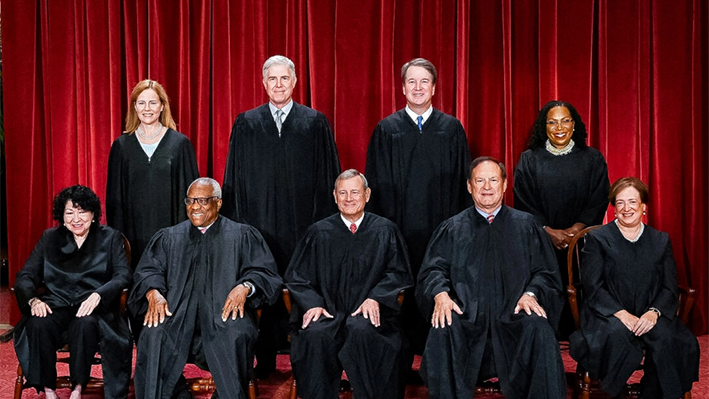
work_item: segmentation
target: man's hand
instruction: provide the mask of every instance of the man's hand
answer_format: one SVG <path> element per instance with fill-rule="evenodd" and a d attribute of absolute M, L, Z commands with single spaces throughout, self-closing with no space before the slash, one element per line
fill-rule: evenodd
<path fill-rule="evenodd" d="M 228 295 L 222 310 L 222 319 L 225 323 L 230 313 L 233 321 L 238 317 L 243 319 L 245 310 L 245 302 L 250 289 L 241 284 L 239 284 L 231 290 L 231 291 Z"/>
<path fill-rule="evenodd" d="M 324 308 L 320 307 L 316 307 L 308 310 L 303 316 L 303 320 L 302 329 L 305 329 L 310 323 L 318 320 L 322 316 L 329 318 L 333 318 L 333 316 L 328 313 Z"/>
<path fill-rule="evenodd" d="M 638 318 L 634 327 L 632 330 L 636 336 L 641 336 L 645 334 L 651 330 L 656 324 L 659 317 L 654 311 L 648 311 Z"/>
<path fill-rule="evenodd" d="M 100 303 L 101 299 L 100 295 L 94 291 L 85 301 L 83 301 L 80 307 L 77 312 L 76 317 L 83 317 L 91 314 L 96 307 Z"/>
<path fill-rule="evenodd" d="M 376 327 L 380 327 L 380 318 L 379 305 L 377 301 L 372 299 L 368 298 L 350 315 L 353 317 L 361 313 L 366 319 L 369 319 L 372 324 Z"/>
<path fill-rule="evenodd" d="M 149 328 L 153 327 L 157 327 L 159 323 L 163 323 L 166 316 L 173 316 L 169 309 L 166 299 L 162 296 L 158 290 L 152 289 L 146 294 L 146 298 L 148 301 L 148 310 L 145 316 L 143 325 Z"/>
<path fill-rule="evenodd" d="M 45 317 L 49 314 L 53 313 L 50 307 L 40 299 L 35 299 L 31 305 L 31 315 L 38 317 Z"/>
<path fill-rule="evenodd" d="M 451 311 L 455 311 L 459 316 L 463 313 L 458 305 L 452 300 L 447 292 L 441 292 L 434 297 L 435 305 L 431 321 L 433 328 L 445 328 L 446 324 L 450 326 L 452 323 L 452 315 Z"/>
<path fill-rule="evenodd" d="M 629 330 L 634 332 L 635 326 L 639 319 L 625 310 L 621 310 L 613 314 L 618 318 Z"/>
<path fill-rule="evenodd" d="M 541 317 L 547 318 L 545 311 L 541 305 L 537 302 L 536 298 L 526 294 L 523 294 L 520 298 L 514 310 L 514 314 L 518 314 L 520 310 L 524 310 L 529 316 L 533 312 Z"/>

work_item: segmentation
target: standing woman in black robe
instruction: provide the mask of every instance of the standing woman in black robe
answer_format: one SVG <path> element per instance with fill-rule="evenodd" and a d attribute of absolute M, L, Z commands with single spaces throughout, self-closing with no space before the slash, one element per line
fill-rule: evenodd
<path fill-rule="evenodd" d="M 194 148 L 187 137 L 175 130 L 176 125 L 171 115 L 168 97 L 164 89 L 158 82 L 148 79 L 138 83 L 132 91 L 126 119 L 126 131 L 113 142 L 109 158 L 106 200 L 106 211 L 107 223 L 125 234 L 132 246 L 132 268 L 137 265 L 146 246 L 154 233 L 161 228 L 172 226 L 187 219 L 183 202 L 189 184 L 199 177 Z"/>
<path fill-rule="evenodd" d="M 586 145 L 586 127 L 577 111 L 571 104 L 561 101 L 549 101 L 539 112 L 536 120 L 533 125 L 528 149 L 521 154 L 514 176 L 514 202 L 515 208 L 532 214 L 550 237 L 556 249 L 557 258 L 564 286 L 568 285 L 568 276 L 566 263 L 568 246 L 574 235 L 587 226 L 601 224 L 606 211 L 609 183 L 606 161 L 600 151 Z M 573 319 L 567 303 L 562 312 L 560 324 L 560 334 L 562 339 L 566 339 L 574 330 Z"/>
<path fill-rule="evenodd" d="M 616 220 L 588 233 L 582 253 L 581 282 L 585 285 L 581 313 L 581 329 L 571 336 L 570 355 L 594 377 L 601 380 L 601 388 L 612 396 L 619 395 L 627 380 L 644 358 L 644 373 L 641 382 L 641 398 L 679 398 L 692 389 L 693 382 L 698 381 L 699 359 L 699 345 L 696 338 L 676 315 L 679 305 L 676 269 L 669 235 L 642 223 L 649 195 L 647 186 L 637 178 L 625 177 L 616 181 L 610 189 L 610 203 L 615 209 Z"/>
<path fill-rule="evenodd" d="M 56 388 L 57 377 L 56 364 L 57 359 L 56 350 L 68 343 L 70 355 L 69 365 L 70 379 L 73 387 L 70 399 L 81 399 L 82 388 L 89 380 L 94 354 L 100 351 L 104 378 L 104 393 L 106 398 L 127 398 L 131 372 L 132 341 L 126 318 L 119 315 L 119 303 L 122 290 L 131 286 L 132 275 L 126 254 L 123 237 L 119 231 L 98 224 L 101 214 L 100 200 L 89 187 L 77 185 L 63 189 L 54 199 L 53 218 L 61 224 L 45 231 L 22 269 L 18 272 L 14 287 L 22 317 L 14 331 L 14 346 L 28 385 L 44 391 L 47 399 L 57 399 Z"/>

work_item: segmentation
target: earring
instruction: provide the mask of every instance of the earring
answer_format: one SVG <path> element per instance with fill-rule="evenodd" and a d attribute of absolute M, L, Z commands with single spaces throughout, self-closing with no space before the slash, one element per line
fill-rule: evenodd
<path fill-rule="evenodd" d="M 643 215 L 646 215 L 646 211 L 643 211 Z"/>

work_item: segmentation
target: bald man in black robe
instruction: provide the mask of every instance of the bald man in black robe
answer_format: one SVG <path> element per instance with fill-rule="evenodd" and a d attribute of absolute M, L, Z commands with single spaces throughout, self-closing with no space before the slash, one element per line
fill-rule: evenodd
<path fill-rule="evenodd" d="M 211 371 L 217 389 L 227 398 L 246 398 L 246 391 L 252 370 L 257 329 L 255 322 L 256 308 L 266 303 L 273 303 L 279 295 L 282 280 L 277 274 L 274 260 L 265 242 L 256 229 L 219 216 L 218 211 L 221 206 L 221 191 L 217 182 L 207 178 L 199 178 L 189 187 L 186 201 L 189 220 L 157 232 L 147 247 L 134 275 L 134 286 L 130 294 L 128 305 L 130 311 L 137 317 L 143 317 L 144 325 L 138 347 L 134 382 L 136 399 L 169 399 L 174 391 L 179 392 L 178 381 L 191 354 L 196 364 Z"/>
<path fill-rule="evenodd" d="M 403 397 L 403 366 L 401 333 L 397 320 L 399 305 L 397 298 L 400 291 L 411 286 L 412 282 L 404 241 L 396 226 L 389 220 L 363 211 L 371 192 L 363 175 L 352 169 L 342 173 L 337 180 L 334 193 L 340 212 L 313 225 L 299 243 L 285 277 L 286 285 L 295 301 L 292 317 L 297 329 L 292 335 L 291 361 L 300 396 L 309 399 L 326 399 L 337 398 L 341 373 L 344 368 L 351 383 L 355 397 L 363 399 L 387 399 Z"/>
<path fill-rule="evenodd" d="M 472 162 L 468 188 L 476 205 L 443 222 L 432 237 L 418 278 L 417 299 L 424 314 L 432 322 L 421 367 L 421 373 L 428 386 L 430 398 L 470 398 L 477 382 L 497 376 L 505 398 L 566 398 L 566 386 L 558 342 L 555 337 L 555 329 L 563 301 L 560 278 L 551 241 L 532 215 L 512 209 L 502 204 L 506 183 L 505 165 L 490 157 L 481 157 Z"/>

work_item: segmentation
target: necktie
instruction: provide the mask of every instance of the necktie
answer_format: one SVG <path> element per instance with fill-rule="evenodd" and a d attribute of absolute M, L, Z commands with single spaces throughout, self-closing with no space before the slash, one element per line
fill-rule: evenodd
<path fill-rule="evenodd" d="M 207 230 L 207 228 L 203 227 L 199 227 L 200 232 L 203 234 L 205 234 Z"/>
<path fill-rule="evenodd" d="M 276 116 L 275 120 L 279 133 L 279 137 L 281 136 L 281 132 L 282 126 L 283 121 L 282 120 L 284 113 L 281 109 L 278 109 L 276 112 Z"/>
<path fill-rule="evenodd" d="M 422 116 L 418 116 L 417 119 L 418 129 L 419 127 L 420 133 L 422 130 L 422 124 L 423 118 Z"/>
<path fill-rule="evenodd" d="M 350 229 L 353 234 L 356 232 L 357 228 L 356 224 L 354 223 L 353 222 L 350 226 Z"/>
<path fill-rule="evenodd" d="M 487 216 L 487 219 L 489 223 L 492 223 L 494 218 L 496 217 L 492 214 L 491 214 Z"/>

